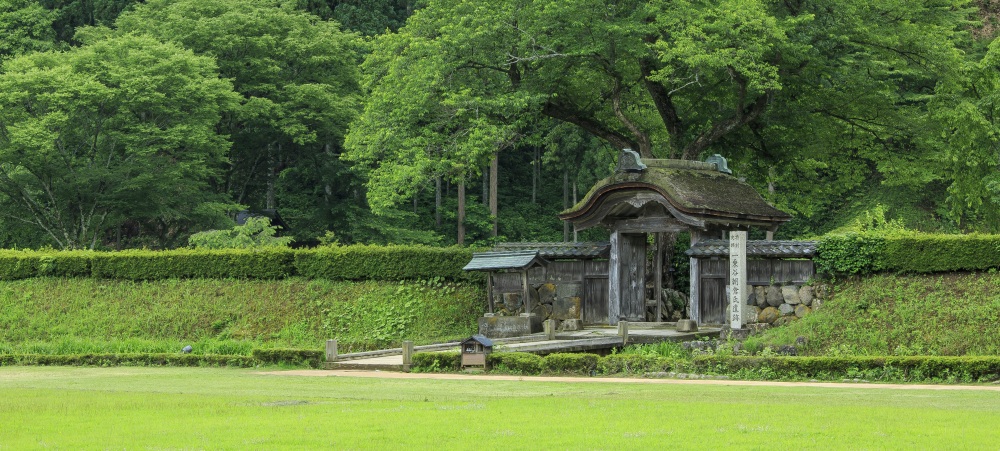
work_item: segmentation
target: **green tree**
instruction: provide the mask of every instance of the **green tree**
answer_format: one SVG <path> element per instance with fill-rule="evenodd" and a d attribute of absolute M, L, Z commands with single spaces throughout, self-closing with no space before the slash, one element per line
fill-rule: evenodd
<path fill-rule="evenodd" d="M 517 140 L 530 122 L 542 116 L 577 126 L 617 148 L 632 147 L 646 157 L 697 158 L 716 152 L 735 158 L 755 184 L 772 187 L 772 197 L 781 207 L 809 215 L 831 208 L 837 198 L 867 184 L 895 183 L 917 185 L 928 182 L 928 174 L 905 170 L 908 162 L 921 162 L 934 150 L 925 144 L 927 107 L 936 83 L 960 66 L 970 11 L 965 0 L 831 0 L 826 2 L 753 0 L 692 0 L 539 2 L 514 0 L 486 3 L 463 0 L 434 0 L 415 12 L 398 34 L 379 37 L 363 67 L 370 99 L 347 139 L 348 158 L 370 168 L 369 193 L 374 210 L 399 203 L 431 178 L 463 165 L 480 167 L 485 156 Z M 803 200 L 806 192 L 817 200 Z"/>
<path fill-rule="evenodd" d="M 0 64 L 5 59 L 28 52 L 50 50 L 55 40 L 55 33 L 52 27 L 56 15 L 51 11 L 47 10 L 33 0 L 7 0 L 0 4 Z"/>
<path fill-rule="evenodd" d="M 286 247 L 292 242 L 293 238 L 288 236 L 280 237 L 276 236 L 278 227 L 271 225 L 269 217 L 249 217 L 243 225 L 238 225 L 229 230 L 213 230 L 196 233 L 189 237 L 189 243 L 192 247 L 202 249 L 257 249 L 277 247 Z"/>
<path fill-rule="evenodd" d="M 176 42 L 197 53 L 216 58 L 222 76 L 232 80 L 234 88 L 242 97 L 240 105 L 228 112 L 220 123 L 220 129 L 231 136 L 234 142 L 224 187 L 237 202 L 259 208 L 283 208 L 282 193 L 294 192 L 297 198 L 292 201 L 299 213 L 283 215 L 294 231 L 315 236 L 330 227 L 324 221 L 337 202 L 336 193 L 352 181 L 335 178 L 340 172 L 324 162 L 335 160 L 348 125 L 359 107 L 357 69 L 361 41 L 356 35 L 342 32 L 338 25 L 296 8 L 296 2 L 244 0 L 222 0 L 207 2 L 199 0 L 152 0 L 123 14 L 116 23 L 119 33 L 149 31 L 162 40 Z M 283 183 L 316 188 L 307 191 L 282 189 Z M 318 166 L 330 170 L 314 170 Z"/>
<path fill-rule="evenodd" d="M 214 130 L 223 112 L 234 107 L 238 98 L 229 82 L 220 78 L 213 60 L 142 35 L 127 35 L 95 42 L 63 52 L 52 51 L 21 56 L 7 62 L 0 77 L 0 203 L 5 218 L 20 221 L 44 231 L 56 246 L 68 249 L 97 247 L 106 231 L 132 219 L 210 219 L 219 215 L 226 196 L 211 195 L 210 184 L 219 174 L 230 142 Z"/>

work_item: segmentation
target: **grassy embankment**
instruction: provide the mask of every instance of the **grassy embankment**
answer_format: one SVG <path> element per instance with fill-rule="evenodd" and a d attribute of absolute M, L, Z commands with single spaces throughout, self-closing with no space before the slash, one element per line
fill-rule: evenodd
<path fill-rule="evenodd" d="M 769 330 L 761 336 L 749 339 L 745 346 L 751 350 L 759 350 L 769 346 L 794 344 L 798 337 L 806 337 L 807 345 L 798 347 L 801 355 L 904 355 L 1000 355 L 1000 334 L 996 327 L 1000 319 L 1000 273 L 991 271 L 984 273 L 960 273 L 925 275 L 876 275 L 858 279 L 841 281 L 835 285 L 832 299 L 823 304 L 822 308 L 798 321 L 786 326 Z"/>
<path fill-rule="evenodd" d="M 404 380 L 339 377 L 296 377 L 259 375 L 252 370 L 169 368 L 90 368 L 0 367 L 0 448 L 147 449 L 155 448 L 276 449 L 658 449 L 666 445 L 682 449 L 715 449 L 721 446 L 751 449 L 995 449 L 1000 423 L 1000 392 L 754 386 L 635 384 L 595 382 L 539 382 L 483 380 Z"/>
<path fill-rule="evenodd" d="M 342 352 L 400 343 L 403 338 L 422 343 L 461 338 L 475 331 L 475 319 L 484 309 L 484 296 L 477 286 L 424 282 L 346 282 L 295 278 L 277 281 L 196 279 L 137 282 L 75 278 L 37 278 L 0 283 L 0 353 L 43 354 L 177 352 L 185 345 L 192 344 L 195 353 L 247 355 L 255 348 L 286 347 L 321 350 L 326 339 L 337 338 Z"/>

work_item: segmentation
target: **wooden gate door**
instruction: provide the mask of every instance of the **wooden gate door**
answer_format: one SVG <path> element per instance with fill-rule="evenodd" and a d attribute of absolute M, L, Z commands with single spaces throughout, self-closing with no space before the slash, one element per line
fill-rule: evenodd
<path fill-rule="evenodd" d="M 723 324 L 726 318 L 724 310 L 727 302 L 725 288 L 728 283 L 728 259 L 699 259 L 699 269 L 701 273 L 699 284 L 699 298 L 700 320 L 701 324 Z"/>
<path fill-rule="evenodd" d="M 645 321 L 645 298 L 646 234 L 639 234 L 621 233 L 620 238 L 619 250 L 620 266 L 620 315 L 629 321 Z"/>

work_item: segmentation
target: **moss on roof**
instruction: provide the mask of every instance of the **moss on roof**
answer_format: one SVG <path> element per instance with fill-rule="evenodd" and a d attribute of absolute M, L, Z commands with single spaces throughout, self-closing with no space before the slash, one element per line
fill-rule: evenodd
<path fill-rule="evenodd" d="M 597 198 L 608 193 L 624 190 L 653 190 L 664 196 L 674 207 L 685 213 L 705 217 L 734 217 L 759 219 L 777 222 L 790 220 L 790 215 L 769 205 L 752 186 L 730 175 L 680 161 L 654 160 L 656 164 L 650 164 L 648 168 L 638 173 L 617 173 L 598 182 L 578 204 L 560 214 L 560 218 L 567 219 L 577 217 L 593 206 Z"/>

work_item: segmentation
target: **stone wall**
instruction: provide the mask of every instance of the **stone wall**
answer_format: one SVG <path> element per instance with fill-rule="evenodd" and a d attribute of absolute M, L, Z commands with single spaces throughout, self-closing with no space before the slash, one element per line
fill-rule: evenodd
<path fill-rule="evenodd" d="M 574 282 L 566 282 L 562 283 L 552 283 L 536 284 L 529 286 L 528 292 L 530 297 L 531 313 L 537 315 L 541 320 L 552 319 L 561 321 L 573 319 L 581 319 L 582 305 L 582 284 Z M 525 307 L 523 291 L 520 290 L 516 292 L 510 291 L 506 292 L 494 291 L 496 305 L 495 316 L 518 316 L 525 312 Z"/>
<path fill-rule="evenodd" d="M 748 286 L 746 292 L 750 292 L 744 310 L 744 324 L 767 324 L 775 326 L 784 325 L 808 315 L 814 311 L 822 308 L 823 303 L 829 296 L 827 287 L 823 285 L 806 285 L 792 284 L 783 285 Z M 726 311 L 730 310 L 728 305 Z"/>

